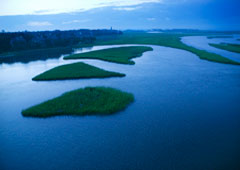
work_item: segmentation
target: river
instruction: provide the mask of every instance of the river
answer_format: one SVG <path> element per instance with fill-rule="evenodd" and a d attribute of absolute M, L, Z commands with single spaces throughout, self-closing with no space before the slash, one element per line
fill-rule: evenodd
<path fill-rule="evenodd" d="M 152 169 L 220 169 L 224 167 L 231 169 L 239 165 L 240 141 L 240 66 L 222 64 L 201 60 L 190 52 L 166 47 L 152 46 L 154 51 L 144 53 L 142 57 L 134 59 L 136 65 L 124 65 L 95 60 L 82 60 L 64 61 L 62 58 L 31 62 L 27 64 L 18 63 L 12 64 L 0 64 L 0 161 L 1 169 L 19 170 L 56 169 Z M 60 95 L 64 92 L 88 86 L 109 86 L 133 93 L 136 101 L 124 111 L 106 117 L 92 116 L 77 117 L 71 116 L 59 116 L 45 119 L 37 118 L 26 118 L 21 115 L 21 110 Z M 127 77 L 121 78 L 71 80 L 42 82 L 35 82 L 30 79 L 38 74 L 56 66 L 77 61 L 82 61 L 107 70 L 125 73 Z M 93 50 L 112 47 L 110 46 L 102 46 L 84 50 Z M 195 37 L 195 41 L 202 40 Z"/>

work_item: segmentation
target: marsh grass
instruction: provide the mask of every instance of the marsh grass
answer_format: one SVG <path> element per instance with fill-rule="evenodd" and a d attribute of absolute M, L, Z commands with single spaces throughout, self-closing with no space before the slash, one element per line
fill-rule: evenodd
<path fill-rule="evenodd" d="M 210 46 L 220 49 L 232 52 L 239 53 L 240 53 L 240 45 L 239 44 L 235 44 L 223 43 L 217 44 L 209 43 Z"/>
<path fill-rule="evenodd" d="M 58 97 L 47 101 L 22 111 L 22 116 L 33 117 L 48 117 L 62 115 L 76 115 L 80 116 L 89 115 L 108 115 L 125 109 L 128 105 L 134 101 L 134 97 L 132 94 L 120 91 L 116 89 L 104 87 L 87 87 L 83 89 L 80 89 L 65 93 Z"/>
<path fill-rule="evenodd" d="M 233 38 L 233 36 L 229 35 L 220 35 L 216 36 L 210 36 L 206 37 L 209 39 L 220 38 Z"/>
<path fill-rule="evenodd" d="M 38 75 L 31 80 L 37 81 L 52 80 L 63 80 L 72 79 L 91 78 L 98 78 L 117 77 L 123 77 L 126 75 L 125 74 L 114 72 L 107 71 L 90 65 L 86 64 L 82 62 L 77 62 L 79 63 L 68 64 L 56 67 Z"/>
<path fill-rule="evenodd" d="M 111 62 L 123 64 L 134 64 L 134 61 L 130 60 L 133 58 L 139 57 L 145 52 L 154 50 L 150 47 L 138 46 L 132 46 L 130 47 L 121 47 L 105 49 L 82 53 L 65 56 L 64 59 L 97 59 L 106 61 Z"/>
<path fill-rule="evenodd" d="M 202 50 L 189 46 L 185 44 L 181 41 L 181 37 L 187 36 L 204 35 L 206 34 L 194 34 L 174 33 L 157 33 L 153 34 L 147 33 L 127 33 L 127 32 L 122 35 L 117 36 L 115 39 L 103 41 L 102 40 L 98 41 L 96 41 L 95 45 L 107 45 L 128 44 L 137 44 L 152 45 L 156 45 L 168 47 L 185 50 L 190 52 L 196 55 L 201 59 L 207 60 L 209 61 L 227 64 L 240 65 L 240 63 L 234 61 L 217 54 Z"/>

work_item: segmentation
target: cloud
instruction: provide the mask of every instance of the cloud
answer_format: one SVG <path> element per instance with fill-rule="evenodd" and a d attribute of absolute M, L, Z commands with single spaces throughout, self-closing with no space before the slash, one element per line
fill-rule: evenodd
<path fill-rule="evenodd" d="M 89 19 L 84 19 L 86 20 L 77 20 L 65 21 L 61 23 L 63 24 L 69 24 L 80 23 L 84 23 L 90 21 Z"/>
<path fill-rule="evenodd" d="M 114 10 L 127 11 L 131 11 L 136 10 L 142 8 L 139 6 L 135 6 L 137 7 L 121 7 L 113 8 Z"/>
<path fill-rule="evenodd" d="M 49 26 L 53 25 L 49 22 L 45 21 L 42 22 L 35 21 L 31 22 L 27 22 L 29 23 L 26 25 L 33 27 L 39 27 L 45 26 Z"/>
<path fill-rule="evenodd" d="M 48 9 L 44 10 L 37 10 L 33 12 L 34 14 L 41 15 L 47 14 L 52 12 L 52 10 Z"/>
<path fill-rule="evenodd" d="M 162 3 L 167 4 L 176 4 L 191 3 L 201 3 L 201 4 L 210 2 L 211 1 L 213 0 L 163 0 Z"/>
<path fill-rule="evenodd" d="M 140 5 L 146 3 L 163 3 L 164 0 L 86 0 L 88 1 L 80 0 L 40 0 L 42 1 L 36 0 L 1 0 L 0 12 L 0 16 L 13 15 L 24 15 L 28 14 L 33 15 L 38 15 L 55 14 L 64 13 L 81 12 L 97 8 L 106 7 L 119 7 L 119 10 L 124 10 L 126 11 L 135 10 L 134 6 Z"/>
<path fill-rule="evenodd" d="M 164 1 L 162 0 L 104 0 L 104 1 L 102 0 L 102 2 L 98 3 L 99 5 L 104 6 L 119 6 L 117 7 L 121 6 L 119 7 L 124 6 L 134 6 L 146 3 L 161 3 Z"/>
<path fill-rule="evenodd" d="M 148 21 L 155 21 L 157 19 L 155 18 L 147 18 Z"/>

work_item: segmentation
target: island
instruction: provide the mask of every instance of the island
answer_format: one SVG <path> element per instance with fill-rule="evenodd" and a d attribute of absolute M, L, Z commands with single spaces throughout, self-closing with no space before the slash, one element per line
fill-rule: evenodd
<path fill-rule="evenodd" d="M 58 97 L 29 108 L 22 111 L 22 115 L 28 117 L 39 117 L 43 118 L 61 115 L 74 115 L 78 116 L 93 115 L 107 115 L 112 114 L 125 109 L 128 105 L 134 101 L 134 97 L 132 94 L 115 89 L 111 88 L 103 87 L 87 87 L 65 93 Z"/>
<path fill-rule="evenodd" d="M 37 81 L 56 80 L 63 80 L 76 79 L 85 78 L 83 79 L 90 78 L 98 78 L 117 77 L 123 77 L 126 75 L 125 74 L 114 72 L 107 71 L 87 64 L 82 62 L 78 62 L 78 63 L 69 64 L 58 66 L 45 72 L 38 75 L 33 78 L 32 79 L 32 80 Z"/>
<path fill-rule="evenodd" d="M 210 43 L 209 44 L 210 46 L 220 49 L 230 51 L 231 52 L 240 53 L 240 45 L 238 44 L 223 43 L 218 44 Z"/>
<path fill-rule="evenodd" d="M 65 60 L 72 59 L 97 59 L 105 61 L 123 64 L 130 64 L 132 65 L 136 63 L 130 59 L 142 56 L 143 53 L 148 51 L 152 51 L 153 50 L 151 47 L 139 46 L 130 46 L 128 47 L 123 47 L 111 48 L 100 50 L 76 54 L 71 55 L 67 56 L 64 57 Z"/>

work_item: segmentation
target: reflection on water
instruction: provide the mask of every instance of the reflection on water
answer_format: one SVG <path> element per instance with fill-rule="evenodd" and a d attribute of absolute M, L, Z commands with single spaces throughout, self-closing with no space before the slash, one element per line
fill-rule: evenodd
<path fill-rule="evenodd" d="M 239 102 L 240 98 L 240 67 L 215 63 L 201 60 L 191 53 L 181 50 L 164 47 L 152 46 L 155 50 L 146 53 L 141 57 L 134 59 L 136 65 L 123 65 L 94 60 L 82 60 L 64 61 L 62 58 L 31 62 L 27 64 L 18 63 L 9 65 L 5 64 L 0 65 L 0 162 L 2 169 L 161 169 L 218 169 L 224 167 L 232 169 L 238 162 L 240 136 L 239 132 L 240 128 Z M 61 116 L 47 119 L 26 118 L 21 115 L 21 110 L 57 96 L 65 92 L 87 86 L 109 86 L 133 93 L 136 101 L 124 111 L 107 117 L 97 117 L 93 116 L 79 117 Z M 58 65 L 78 61 L 82 61 L 107 70 L 125 73 L 127 77 L 121 78 L 97 79 L 42 82 L 34 82 L 30 79 L 38 74 Z M 93 47 L 93 50 L 111 46 Z"/>
<path fill-rule="evenodd" d="M 61 48 L 54 48 L 44 49 L 30 50 L 14 52 L 11 53 L 6 55 L 7 54 L 0 54 L 0 63 L 13 63 L 18 62 L 27 63 L 33 61 L 41 60 L 45 60 L 53 58 L 58 58 L 63 54 L 68 54 L 73 52 L 73 48 L 69 47 L 63 47 Z"/>

